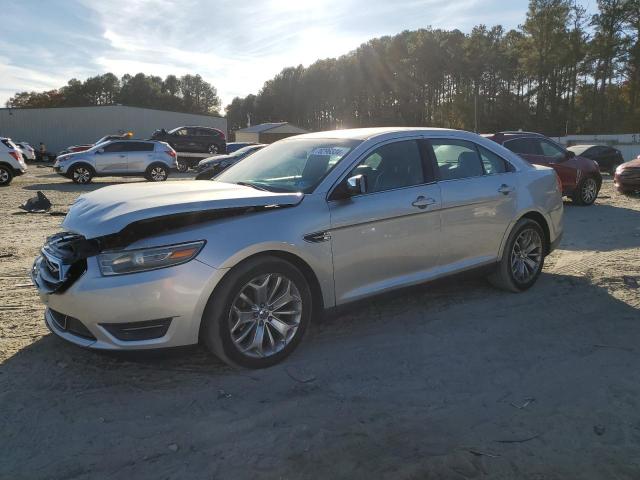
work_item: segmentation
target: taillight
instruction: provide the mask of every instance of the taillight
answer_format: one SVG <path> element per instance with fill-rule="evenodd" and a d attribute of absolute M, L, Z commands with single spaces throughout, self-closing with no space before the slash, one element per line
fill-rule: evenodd
<path fill-rule="evenodd" d="M 20 153 L 16 151 L 10 151 L 9 153 L 13 158 L 14 156 L 15 160 L 19 162 L 22 159 Z"/>
<path fill-rule="evenodd" d="M 166 153 L 173 158 L 177 158 L 175 157 L 177 156 L 175 151 L 173 150 L 166 150 L 165 153 Z"/>

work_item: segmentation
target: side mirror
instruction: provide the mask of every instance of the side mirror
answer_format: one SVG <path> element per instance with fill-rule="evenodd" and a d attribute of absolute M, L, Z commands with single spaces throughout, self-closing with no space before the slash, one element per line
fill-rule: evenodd
<path fill-rule="evenodd" d="M 345 181 L 341 182 L 333 191 L 329 199 L 332 200 L 346 200 L 351 198 L 352 196 L 366 193 L 367 189 L 367 178 L 361 174 L 349 178 Z"/>
<path fill-rule="evenodd" d="M 347 191 L 351 196 L 363 194 L 367 192 L 367 180 L 365 176 L 361 174 L 348 178 L 346 182 Z"/>
<path fill-rule="evenodd" d="M 567 150 L 565 155 L 565 159 L 568 160 L 574 158 L 576 156 L 574 152 L 572 151 Z"/>

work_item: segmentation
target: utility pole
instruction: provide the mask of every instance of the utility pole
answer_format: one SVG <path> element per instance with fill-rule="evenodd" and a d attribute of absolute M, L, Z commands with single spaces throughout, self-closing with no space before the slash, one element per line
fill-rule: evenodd
<path fill-rule="evenodd" d="M 477 92 L 475 92 L 474 95 L 474 130 L 476 134 L 478 133 L 478 129 L 477 110 Z"/>

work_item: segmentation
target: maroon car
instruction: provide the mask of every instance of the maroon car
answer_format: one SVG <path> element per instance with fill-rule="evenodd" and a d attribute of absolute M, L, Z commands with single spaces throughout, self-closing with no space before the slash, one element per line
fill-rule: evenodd
<path fill-rule="evenodd" d="M 576 155 L 544 135 L 528 132 L 515 131 L 513 132 L 501 132 L 494 134 L 488 134 L 484 136 L 502 145 L 525 159 L 531 163 L 554 168 L 562 183 L 563 195 L 570 197 L 577 205 L 592 205 L 597 198 L 602 182 L 602 177 L 597 163 L 590 159 Z"/>
<path fill-rule="evenodd" d="M 627 194 L 635 192 L 640 192 L 640 155 L 636 159 L 622 164 L 617 167 L 614 178 L 614 183 L 617 189 L 620 193 Z"/>

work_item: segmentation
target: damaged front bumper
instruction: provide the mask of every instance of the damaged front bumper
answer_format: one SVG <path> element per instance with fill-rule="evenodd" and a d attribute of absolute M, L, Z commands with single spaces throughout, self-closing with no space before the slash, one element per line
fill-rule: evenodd
<path fill-rule="evenodd" d="M 102 276 L 98 264 L 97 247 L 92 241 L 73 234 L 61 234 L 50 237 L 32 267 L 32 279 L 46 308 L 45 321 L 49 329 L 58 336 L 79 346 L 108 350 L 126 350 L 174 347 L 197 343 L 202 316 L 210 294 L 225 273 L 226 269 L 215 269 L 195 259 L 188 263 L 162 269 L 115 276 Z"/>

